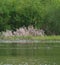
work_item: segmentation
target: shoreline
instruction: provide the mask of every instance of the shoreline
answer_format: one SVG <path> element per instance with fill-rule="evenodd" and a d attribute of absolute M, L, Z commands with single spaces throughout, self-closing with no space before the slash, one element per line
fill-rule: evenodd
<path fill-rule="evenodd" d="M 0 40 L 0 43 L 22 43 L 20 44 L 27 43 L 60 43 L 60 40 Z"/>

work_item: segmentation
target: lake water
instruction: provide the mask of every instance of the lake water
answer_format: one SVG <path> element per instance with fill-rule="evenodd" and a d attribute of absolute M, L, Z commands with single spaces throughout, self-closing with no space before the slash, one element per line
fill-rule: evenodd
<path fill-rule="evenodd" d="M 21 43 L 0 43 L 0 65 L 60 65 L 60 43 L 23 43 L 25 44 Z"/>

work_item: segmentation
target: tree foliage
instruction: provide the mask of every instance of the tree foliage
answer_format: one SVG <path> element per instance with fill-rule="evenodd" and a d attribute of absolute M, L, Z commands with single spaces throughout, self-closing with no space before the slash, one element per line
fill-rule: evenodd
<path fill-rule="evenodd" d="M 60 0 L 18 0 L 20 1 L 14 0 L 2 0 L 4 1 L 0 0 L 0 31 L 7 30 L 5 29 L 9 29 L 16 30 L 14 29 L 24 26 L 28 27 L 26 26 L 32 25 L 36 28 L 41 28 L 46 31 L 44 32 L 47 34 L 60 34 L 60 28 L 59 30 L 60 26 Z"/>

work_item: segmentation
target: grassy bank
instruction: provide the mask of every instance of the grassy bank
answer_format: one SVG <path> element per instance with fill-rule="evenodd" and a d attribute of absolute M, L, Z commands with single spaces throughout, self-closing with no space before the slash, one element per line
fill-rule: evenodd
<path fill-rule="evenodd" d="M 29 40 L 60 40 L 60 35 L 58 36 L 16 36 L 4 37 L 5 36 L 0 37 L 0 39 L 5 40 L 24 40 L 22 39 Z"/>

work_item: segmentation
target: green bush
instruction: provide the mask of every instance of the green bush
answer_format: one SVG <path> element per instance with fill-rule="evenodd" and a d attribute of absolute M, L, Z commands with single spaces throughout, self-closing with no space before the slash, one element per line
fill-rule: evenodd
<path fill-rule="evenodd" d="M 3 0 L 3 3 L 2 0 L 0 0 L 0 31 L 7 30 L 5 29 L 10 29 L 15 30 L 17 28 L 24 26 L 29 27 L 27 26 L 32 25 L 36 28 L 40 28 L 44 29 L 46 34 L 60 34 L 60 28 L 59 30 L 60 26 L 60 1 L 58 0 L 18 0 L 20 1 L 14 0 Z"/>

